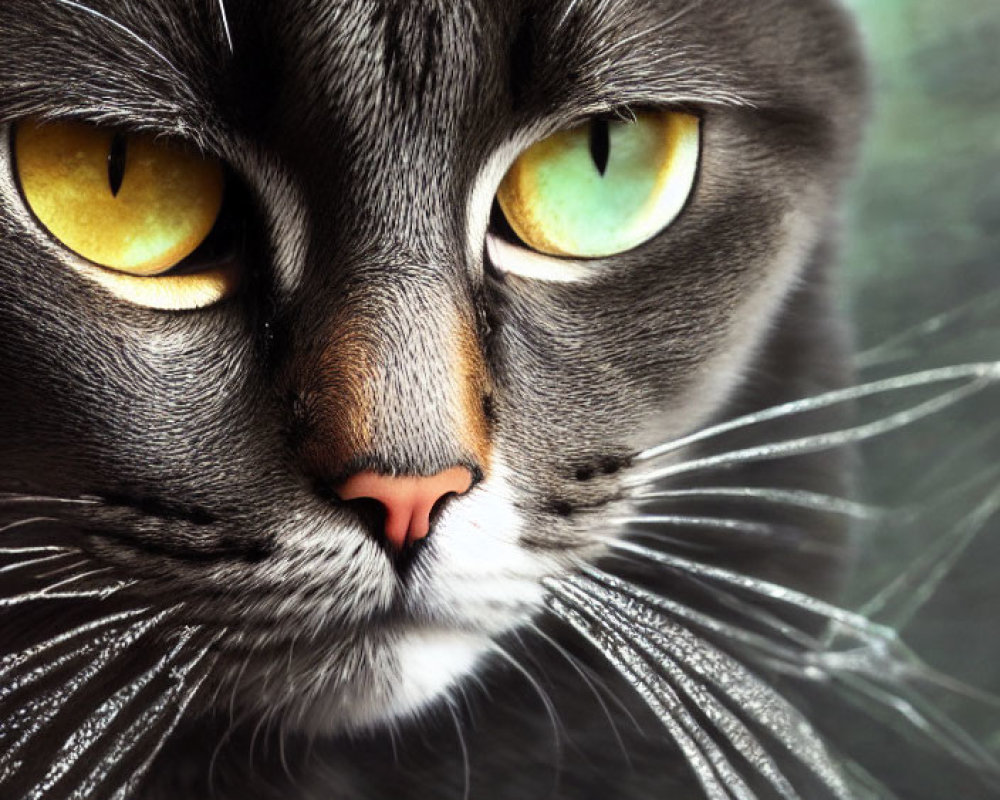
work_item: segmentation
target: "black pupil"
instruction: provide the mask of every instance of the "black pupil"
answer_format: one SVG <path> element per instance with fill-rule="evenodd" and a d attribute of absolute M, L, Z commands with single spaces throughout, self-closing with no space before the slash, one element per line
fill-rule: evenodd
<path fill-rule="evenodd" d="M 116 133 L 112 140 L 107 161 L 109 185 L 113 196 L 117 196 L 122 184 L 125 174 L 127 154 L 127 136 L 122 133 Z"/>
<path fill-rule="evenodd" d="M 590 125 L 590 149 L 593 161 L 599 173 L 603 177 L 606 171 L 609 159 L 610 151 L 609 124 L 606 120 L 593 120 Z"/>

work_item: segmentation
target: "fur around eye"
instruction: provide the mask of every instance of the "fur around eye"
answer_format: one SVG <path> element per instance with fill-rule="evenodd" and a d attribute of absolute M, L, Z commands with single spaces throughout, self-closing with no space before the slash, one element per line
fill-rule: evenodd
<path fill-rule="evenodd" d="M 40 122 L 28 120 L 14 126 L 12 144 L 14 171 L 23 199 L 39 223 L 50 236 L 87 263 L 86 274 L 124 300 L 137 305 L 166 310 L 192 309 L 209 305 L 227 296 L 235 287 L 235 272 L 231 266 L 172 273 L 204 245 L 217 225 L 223 206 L 226 181 L 221 163 L 147 135 L 130 135 L 113 129 L 76 122 Z"/>

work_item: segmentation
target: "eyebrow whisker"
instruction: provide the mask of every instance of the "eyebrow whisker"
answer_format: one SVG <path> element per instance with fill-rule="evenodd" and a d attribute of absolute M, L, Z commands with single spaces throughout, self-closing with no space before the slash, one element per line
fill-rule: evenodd
<path fill-rule="evenodd" d="M 166 55 L 130 28 L 101 12 L 74 0 L 54 0 L 59 4 L 67 6 L 91 15 L 100 19 L 124 33 L 139 43 L 167 65 L 175 74 L 182 75 L 182 73 Z"/>
<path fill-rule="evenodd" d="M 218 5 L 221 17 L 223 27 L 230 54 L 234 55 L 234 45 L 227 13 L 225 5 L 225 0 L 218 0 Z"/>

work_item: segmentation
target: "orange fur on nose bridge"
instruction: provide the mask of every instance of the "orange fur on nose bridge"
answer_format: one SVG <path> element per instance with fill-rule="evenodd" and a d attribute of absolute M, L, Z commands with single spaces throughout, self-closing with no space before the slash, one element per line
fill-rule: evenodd
<path fill-rule="evenodd" d="M 484 399 L 490 392 L 489 375 L 480 341 L 472 324 L 464 318 L 455 324 L 453 359 L 450 373 L 453 377 L 457 400 L 457 419 L 459 440 L 466 451 L 473 456 L 485 475 L 490 471 L 492 452 L 492 422 L 487 418 L 484 406 Z"/>
<path fill-rule="evenodd" d="M 489 392 L 489 377 L 478 335 L 468 319 L 457 313 L 437 330 L 424 332 L 424 339 L 436 343 L 426 357 L 441 360 L 422 369 L 420 362 L 404 361 L 410 371 L 397 377 L 415 384 L 426 379 L 445 384 L 426 387 L 425 423 L 441 427 L 427 430 L 426 441 L 412 440 L 402 444 L 393 440 L 393 418 L 384 416 L 389 388 L 381 384 L 386 363 L 393 357 L 389 341 L 374 315 L 344 310 L 328 323 L 328 341 L 300 359 L 296 368 L 299 401 L 306 406 L 307 432 L 299 448 L 311 472 L 326 480 L 343 476 L 352 464 L 365 461 L 377 453 L 389 454 L 391 468 L 395 448 L 425 446 L 429 452 L 452 451 L 452 464 L 472 463 L 488 475 L 491 458 L 491 424 L 484 409 L 484 398 Z M 420 463 L 424 453 L 397 453 L 399 463 Z M 432 324 L 427 317 L 413 319 L 413 325 Z M 445 407 L 431 407 L 445 399 Z M 379 420 L 383 420 L 385 429 L 381 431 Z"/>
<path fill-rule="evenodd" d="M 302 384 L 311 388 L 309 395 L 309 417 L 312 427 L 311 434 L 303 445 L 303 454 L 312 470 L 324 477 L 338 476 L 357 455 L 370 451 L 375 434 L 371 412 L 376 396 L 373 380 L 379 356 L 377 349 L 377 331 L 368 320 L 340 316 L 329 327 L 331 333 L 328 341 L 315 358 L 307 361 L 300 369 Z"/>

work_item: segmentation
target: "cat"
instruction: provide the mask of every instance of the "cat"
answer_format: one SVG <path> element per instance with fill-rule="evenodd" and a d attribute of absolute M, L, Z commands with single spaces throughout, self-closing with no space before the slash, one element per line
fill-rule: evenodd
<path fill-rule="evenodd" d="M 840 194 L 855 158 L 868 103 L 864 62 L 850 17 L 834 0 L 371 0 L 7 0 L 0 7 L 0 370 L 0 572 L 0 796 L 13 798 L 742 797 L 859 797 L 860 791 L 820 735 L 838 726 L 817 710 L 811 725 L 782 695 L 782 680 L 739 648 L 768 629 L 781 598 L 800 641 L 823 632 L 852 556 L 848 526 L 831 508 L 850 491 L 850 442 L 814 448 L 817 423 L 845 430 L 851 409 L 832 401 L 798 410 L 782 405 L 850 386 L 849 337 L 831 299 Z M 806 443 L 779 459 L 754 447 L 798 438 Z M 738 495 L 757 490 L 783 501 L 749 509 Z M 119 209 L 145 203 L 135 220 Z"/>

